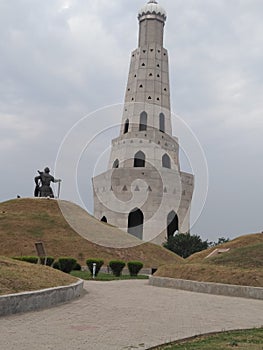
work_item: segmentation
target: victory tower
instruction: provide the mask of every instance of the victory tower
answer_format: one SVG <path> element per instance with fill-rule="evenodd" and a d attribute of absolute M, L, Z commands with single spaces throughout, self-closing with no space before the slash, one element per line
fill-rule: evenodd
<path fill-rule="evenodd" d="M 108 168 L 106 172 L 93 178 L 94 202 L 94 214 L 96 218 L 114 225 L 139 238 L 146 241 L 153 241 L 160 244 L 165 241 L 166 237 L 172 235 L 177 231 L 184 233 L 189 231 L 190 209 L 194 185 L 193 175 L 181 172 L 179 162 L 179 150 L 178 139 L 172 136 L 168 58 L 167 50 L 163 46 L 164 29 L 166 18 L 166 12 L 156 1 L 151 0 L 139 12 L 138 16 L 139 24 L 139 41 L 138 48 L 132 53 L 120 133 L 119 137 L 113 140 Z"/>

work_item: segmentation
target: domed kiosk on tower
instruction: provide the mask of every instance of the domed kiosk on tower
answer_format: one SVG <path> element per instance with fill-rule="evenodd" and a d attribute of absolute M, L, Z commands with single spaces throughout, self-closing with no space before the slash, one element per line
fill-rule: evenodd
<path fill-rule="evenodd" d="M 144 241 L 152 241 L 161 245 L 168 237 L 179 231 L 183 233 L 189 232 L 190 224 L 190 209 L 194 186 L 194 178 L 192 174 L 181 171 L 179 160 L 179 146 L 178 139 L 172 135 L 168 54 L 163 44 L 164 28 L 167 16 L 165 11 L 156 1 L 152 0 L 142 7 L 138 14 L 139 26 L 138 48 L 132 52 L 120 131 L 120 135 L 112 141 L 111 152 L 107 171 L 93 178 L 94 206 L 94 216 L 99 219 L 118 227 Z"/>
<path fill-rule="evenodd" d="M 158 15 L 164 18 L 165 21 L 166 19 L 166 11 L 154 0 L 150 0 L 147 4 L 142 7 L 138 14 L 138 18 L 140 21 L 141 17 L 153 14 Z"/>

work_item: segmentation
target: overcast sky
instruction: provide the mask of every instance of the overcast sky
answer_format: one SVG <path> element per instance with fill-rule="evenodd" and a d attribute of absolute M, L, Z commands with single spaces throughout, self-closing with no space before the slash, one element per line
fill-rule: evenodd
<path fill-rule="evenodd" d="M 65 135 L 79 119 L 97 109 L 110 105 L 123 102 L 129 67 L 130 52 L 137 47 L 138 24 L 137 19 L 138 10 L 145 4 L 146 0 L 48 0 L 44 1 L 28 0 L 0 0 L 0 153 L 1 175 L 0 202 L 17 196 L 28 197 L 32 195 L 34 186 L 33 179 L 37 170 L 49 165 L 53 171 L 59 147 Z M 172 110 L 182 117 L 199 140 L 207 158 L 209 177 L 209 188 L 207 200 L 201 216 L 192 228 L 192 232 L 210 240 L 223 236 L 232 238 L 242 234 L 263 231 L 262 203 L 263 195 L 263 167 L 262 163 L 263 133 L 263 0 L 159 0 L 160 4 L 166 9 L 168 16 L 165 28 L 165 47 L 169 50 Z M 84 203 L 92 210 L 91 180 L 87 177 L 83 193 L 87 193 Z M 63 178 L 63 174 L 56 174 L 57 177 Z M 64 180 L 61 195 L 64 200 L 63 192 Z"/>

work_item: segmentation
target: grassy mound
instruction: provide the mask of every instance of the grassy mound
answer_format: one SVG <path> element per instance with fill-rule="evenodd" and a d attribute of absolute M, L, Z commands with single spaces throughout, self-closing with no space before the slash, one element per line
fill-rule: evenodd
<path fill-rule="evenodd" d="M 152 349 L 159 350 L 212 350 L 210 349 L 217 350 L 230 349 L 234 348 L 246 350 L 262 350 L 263 338 L 263 327 L 258 329 L 244 330 L 231 331 L 214 334 L 193 337 L 192 339 L 187 340 L 180 340 L 173 343 L 173 344 L 161 346 Z"/>
<path fill-rule="evenodd" d="M 236 285 L 242 285 L 258 287 L 263 287 L 263 273 L 262 269 L 245 269 L 233 267 L 223 266 L 218 265 L 218 266 L 211 265 L 198 263 L 194 264 L 186 263 L 187 264 L 167 265 L 161 266 L 158 270 L 154 275 L 155 276 L 182 279 L 191 280 L 203 282 L 209 282 L 229 284 Z"/>
<path fill-rule="evenodd" d="M 19 261 L 0 256 L 0 295 L 22 292 L 55 287 L 68 285 L 76 282 L 78 280 L 76 278 L 70 275 L 61 272 L 52 268 L 40 265 L 37 265 Z"/>
<path fill-rule="evenodd" d="M 221 254 L 210 258 L 206 261 L 218 265 L 231 266 L 241 268 L 263 268 L 263 243 L 259 243 L 259 244 L 236 248 L 224 254 Z"/>
<path fill-rule="evenodd" d="M 201 252 L 194 254 L 188 258 L 181 265 L 165 265 L 159 268 L 155 275 L 157 276 L 209 282 L 222 283 L 238 285 L 244 285 L 248 286 L 263 287 L 263 234 L 252 234 L 239 237 L 229 242 L 223 244 L 217 247 L 210 248 Z M 224 253 L 208 258 L 207 257 L 215 248 L 223 248 L 221 249 L 231 248 L 228 252 Z"/>
<path fill-rule="evenodd" d="M 263 234 L 260 233 L 256 234 L 251 234 L 238 237 L 226 243 L 220 245 L 216 247 L 213 247 L 203 251 L 194 254 L 187 259 L 188 262 L 200 262 L 204 260 L 214 249 L 219 248 L 225 249 L 230 248 L 230 251 L 219 256 L 217 256 L 216 259 L 220 258 L 222 263 L 225 258 L 230 262 L 230 259 L 235 266 L 245 264 L 241 261 L 245 258 L 246 259 L 245 266 L 254 267 L 255 263 L 258 267 L 262 266 L 263 262 L 262 255 L 263 257 Z M 209 258 L 209 261 L 213 261 L 215 258 Z"/>
<path fill-rule="evenodd" d="M 143 262 L 145 267 L 157 267 L 163 264 L 177 263 L 183 260 L 171 252 L 155 244 L 147 243 L 129 248 L 116 249 L 104 247 L 93 243 L 79 235 L 72 229 L 64 218 L 58 205 L 57 201 L 44 199 L 18 199 L 0 203 L 0 236 L 1 242 L 0 251 L 0 255 L 9 257 L 23 255 L 36 255 L 34 243 L 41 240 L 44 244 L 48 255 L 57 258 L 61 256 L 70 256 L 78 260 L 84 266 L 86 258 L 102 258 L 106 265 L 110 260 L 139 261 Z M 116 228 L 97 220 L 82 209 L 70 202 L 62 201 L 69 212 L 75 212 L 78 222 L 83 221 L 86 229 L 89 234 L 107 236 L 109 240 L 120 236 L 124 238 L 131 236 Z"/>

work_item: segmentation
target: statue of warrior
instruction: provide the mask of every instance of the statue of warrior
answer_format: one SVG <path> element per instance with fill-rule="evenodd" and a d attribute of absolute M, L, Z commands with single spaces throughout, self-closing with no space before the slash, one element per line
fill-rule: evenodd
<path fill-rule="evenodd" d="M 37 197 L 47 197 L 54 198 L 54 194 L 52 188 L 50 187 L 50 183 L 52 182 L 56 183 L 59 182 L 60 184 L 61 180 L 62 179 L 56 179 L 51 175 L 50 174 L 50 170 L 47 166 L 44 170 L 44 172 L 38 171 L 39 175 L 40 176 L 36 176 L 34 180 L 35 180 L 36 188 L 35 186 L 34 196 Z"/>

